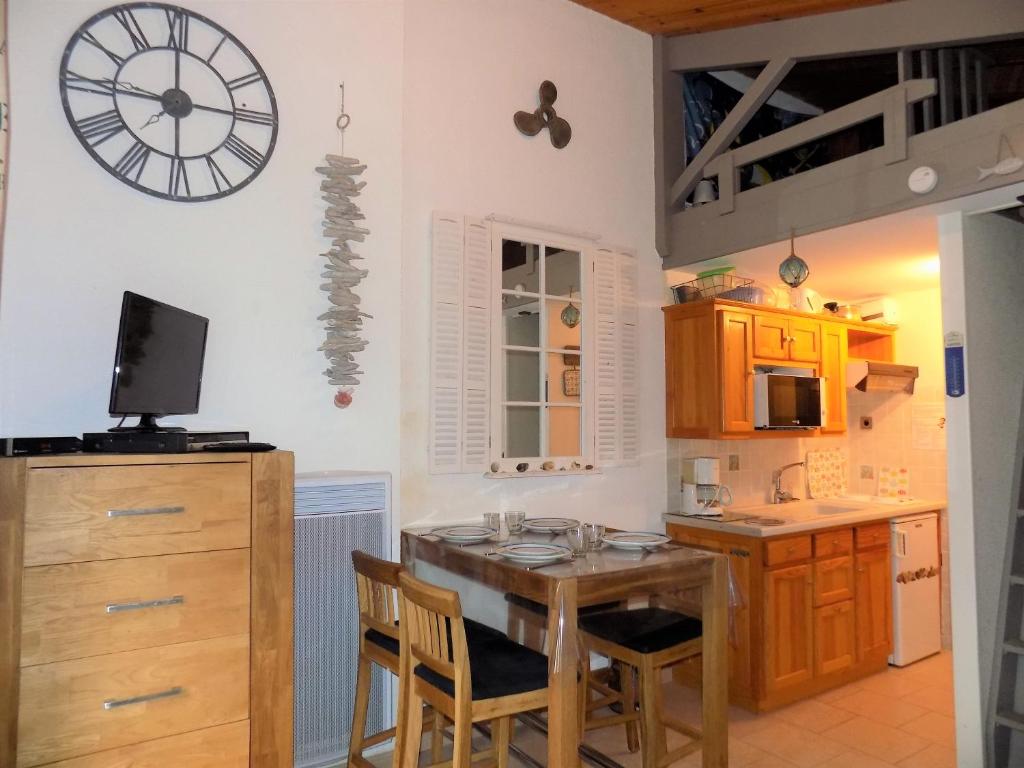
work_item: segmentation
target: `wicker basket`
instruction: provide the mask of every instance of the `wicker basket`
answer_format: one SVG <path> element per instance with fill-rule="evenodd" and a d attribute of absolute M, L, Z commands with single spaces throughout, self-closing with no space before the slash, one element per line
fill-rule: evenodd
<path fill-rule="evenodd" d="M 707 275 L 672 287 L 676 303 L 681 304 L 720 296 L 739 301 L 753 301 L 753 279 L 745 278 L 728 273 L 722 274 Z"/>

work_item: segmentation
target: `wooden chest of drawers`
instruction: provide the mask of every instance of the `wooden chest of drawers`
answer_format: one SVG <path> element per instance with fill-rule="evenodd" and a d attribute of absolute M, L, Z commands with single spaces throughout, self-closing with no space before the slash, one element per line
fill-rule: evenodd
<path fill-rule="evenodd" d="M 86 455 L 0 459 L 0 765 L 4 768 L 154 768 L 173 765 L 179 768 L 284 768 L 292 766 L 292 454 L 277 452 L 260 454 L 120 456 Z"/>

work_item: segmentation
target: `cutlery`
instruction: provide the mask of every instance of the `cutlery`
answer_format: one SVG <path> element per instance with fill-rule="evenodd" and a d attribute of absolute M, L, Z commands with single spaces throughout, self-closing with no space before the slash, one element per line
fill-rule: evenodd
<path fill-rule="evenodd" d="M 573 562 L 576 558 L 574 557 L 570 557 L 564 559 L 542 564 L 528 566 L 523 570 L 531 571 L 551 566 L 564 564 Z"/>

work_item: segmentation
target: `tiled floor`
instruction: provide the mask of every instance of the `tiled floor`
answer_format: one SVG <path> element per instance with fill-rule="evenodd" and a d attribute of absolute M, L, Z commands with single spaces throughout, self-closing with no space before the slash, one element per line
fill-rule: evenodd
<path fill-rule="evenodd" d="M 941 768 L 956 768 L 951 654 L 943 653 L 902 669 L 892 668 L 875 676 L 759 717 L 735 707 L 730 709 L 730 768 Z M 640 768 L 640 755 L 626 752 L 622 727 L 590 732 L 586 741 L 629 768 Z M 665 691 L 667 705 L 679 718 L 699 724 L 699 700 L 695 692 L 667 683 Z M 541 736 L 519 725 L 514 742 L 543 762 L 545 744 Z M 700 766 L 699 752 L 676 764 L 680 766 Z M 387 756 L 381 755 L 374 763 L 389 766 Z M 525 764 L 513 759 L 511 764 L 517 768 Z M 670 734 L 669 748 L 675 745 Z"/>

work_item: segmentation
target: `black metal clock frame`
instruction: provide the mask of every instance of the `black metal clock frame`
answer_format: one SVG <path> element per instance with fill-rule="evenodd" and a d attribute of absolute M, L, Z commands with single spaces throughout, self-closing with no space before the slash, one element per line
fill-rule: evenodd
<path fill-rule="evenodd" d="M 200 202 L 221 198 L 238 191 L 253 181 L 265 168 L 275 148 L 278 132 L 278 111 L 274 92 L 262 66 L 238 38 L 209 18 L 175 5 L 156 2 L 133 2 L 105 9 L 85 21 L 73 35 L 65 48 L 60 67 L 60 95 L 66 116 L 77 138 L 97 163 L 117 179 L 146 194 L 173 201 Z M 175 121 L 175 151 L 168 153 L 148 144 L 128 124 L 118 105 L 117 96 L 151 100 Z M 179 136 L 181 121 L 196 109 L 230 114 L 232 121 L 226 139 L 204 154 L 184 156 L 180 152 Z M 154 50 L 169 50 L 175 53 L 175 85 L 159 95 L 118 79 L 127 63 Z M 202 63 L 217 76 L 230 97 L 231 109 L 227 110 L 195 104 L 180 83 L 180 56 L 188 56 Z M 68 65 L 74 51 L 79 44 L 91 45 L 107 56 L 116 68 L 110 78 L 88 78 L 69 70 Z M 228 81 L 212 63 L 222 46 L 230 41 L 253 65 L 252 72 Z M 76 118 L 69 102 L 69 90 L 111 96 L 113 109 L 84 118 Z M 136 10 L 163 10 L 167 23 L 167 41 L 163 44 L 151 43 L 135 15 Z M 126 32 L 131 49 L 115 51 L 104 46 L 91 31 L 95 25 L 110 19 Z M 220 40 L 204 57 L 189 49 L 189 24 L 194 21 L 207 25 L 221 35 Z M 154 154 L 170 159 L 166 193 L 139 182 L 149 159 Z M 204 159 L 216 193 L 191 196 L 186 161 Z M 271 112 L 265 113 L 239 106 L 234 91 L 262 82 L 269 98 Z M 236 135 L 234 129 L 239 122 L 268 126 L 271 130 L 267 148 L 261 151 Z M 112 165 L 95 148 L 125 130 L 136 142 Z M 243 179 L 233 184 L 212 155 L 222 150 L 227 151 L 251 169 Z"/>

